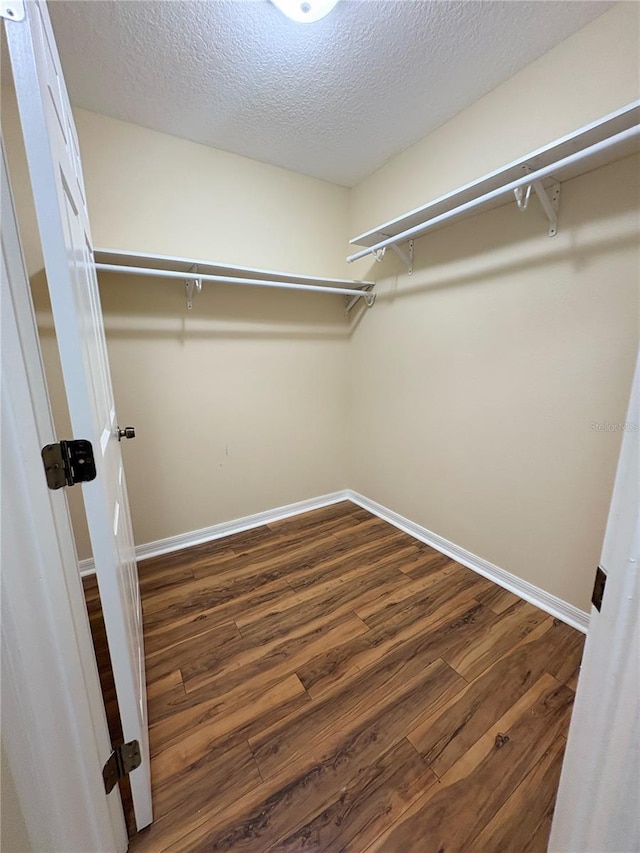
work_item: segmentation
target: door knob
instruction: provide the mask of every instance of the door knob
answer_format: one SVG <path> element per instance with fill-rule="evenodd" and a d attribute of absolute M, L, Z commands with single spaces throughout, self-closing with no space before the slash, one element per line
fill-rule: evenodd
<path fill-rule="evenodd" d="M 135 438 L 135 427 L 126 427 L 122 429 L 118 427 L 118 439 L 120 442 L 123 438 L 130 439 Z"/>

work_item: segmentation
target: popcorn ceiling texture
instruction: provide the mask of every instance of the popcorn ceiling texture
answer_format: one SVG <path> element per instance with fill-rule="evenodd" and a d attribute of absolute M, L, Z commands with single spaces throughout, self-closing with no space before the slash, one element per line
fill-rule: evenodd
<path fill-rule="evenodd" d="M 342 0 L 328 17 L 314 24 L 301 25 L 288 20 L 267 0 L 176 0 L 124 2 L 83 0 L 54 0 L 49 6 L 72 104 L 76 106 L 350 187 L 612 6 L 610 2 L 501 2 L 434 2 L 426 0 Z"/>

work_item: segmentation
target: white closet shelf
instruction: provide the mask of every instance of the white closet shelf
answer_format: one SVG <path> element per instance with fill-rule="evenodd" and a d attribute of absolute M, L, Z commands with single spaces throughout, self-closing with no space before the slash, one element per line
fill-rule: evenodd
<path fill-rule="evenodd" d="M 549 220 L 549 237 L 556 234 L 560 194 L 560 183 L 640 151 L 640 99 L 501 168 L 411 211 L 351 239 L 351 245 L 368 247 L 347 257 L 350 263 L 369 254 L 381 261 L 386 248 L 392 248 L 404 259 L 412 273 L 413 257 L 413 239 L 447 224 L 452 219 L 460 220 L 503 205 L 515 200 L 520 209 L 526 209 L 532 189 L 537 195 Z M 409 241 L 409 253 L 399 248 L 399 244 Z"/>
<path fill-rule="evenodd" d="M 178 279 L 185 283 L 187 307 L 191 309 L 194 292 L 201 290 L 202 282 L 208 282 L 320 292 L 347 297 L 346 314 L 359 299 L 363 297 L 368 308 L 375 302 L 375 294 L 370 293 L 376 282 L 367 281 L 319 277 L 217 263 L 206 260 L 197 260 L 178 257 L 110 249 L 95 249 L 94 256 L 97 270 L 135 275 Z"/>

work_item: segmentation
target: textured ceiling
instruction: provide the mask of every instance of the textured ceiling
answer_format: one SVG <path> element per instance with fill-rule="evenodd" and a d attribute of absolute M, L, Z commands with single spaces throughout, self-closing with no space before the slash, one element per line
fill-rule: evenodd
<path fill-rule="evenodd" d="M 296 24 L 285 18 L 268 0 L 138 0 L 134 1 L 52 0 L 49 5 L 72 103 L 84 108 L 347 186 L 354 184 L 610 7 L 613 3 L 573 0 L 566 2 L 419 0 L 341 0 L 329 16 L 314 24 Z"/>

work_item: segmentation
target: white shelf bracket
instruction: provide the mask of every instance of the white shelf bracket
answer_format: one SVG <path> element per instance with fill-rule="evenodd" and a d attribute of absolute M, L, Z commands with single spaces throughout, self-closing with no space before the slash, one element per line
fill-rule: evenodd
<path fill-rule="evenodd" d="M 202 279 L 189 279 L 185 281 L 185 286 L 186 304 L 187 310 L 192 310 L 193 304 L 193 298 L 194 292 L 201 292 L 202 288 Z M 191 273 L 197 273 L 198 269 L 197 265 L 193 265 L 188 272 Z"/>
<path fill-rule="evenodd" d="M 406 252 L 396 244 L 392 244 L 390 247 L 396 254 L 407 266 L 409 275 L 413 274 L 414 246 L 414 240 L 409 240 L 408 245 L 408 252 Z M 377 262 L 381 262 L 385 256 L 386 251 L 386 247 L 372 251 L 373 256 Z M 382 234 L 385 238 L 392 235 Z"/>
<path fill-rule="evenodd" d="M 398 256 L 407 266 L 409 275 L 412 275 L 413 271 L 414 257 L 414 240 L 410 240 L 408 244 L 408 252 L 406 252 L 394 243 L 391 247 Z"/>
<path fill-rule="evenodd" d="M 25 10 L 23 0 L 0 0 L 0 17 L 12 21 L 23 21 L 25 18 Z"/>
<path fill-rule="evenodd" d="M 345 297 L 345 317 L 349 317 L 351 311 L 356 304 L 360 299 L 364 299 L 367 308 L 372 307 L 376 299 L 376 294 L 370 292 L 373 285 L 371 285 L 363 290 L 363 295 L 361 296 Z"/>
<path fill-rule="evenodd" d="M 514 194 L 517 206 L 521 210 L 526 210 L 531 196 L 532 188 L 538 198 L 549 221 L 549 227 L 548 236 L 552 237 L 557 234 L 560 199 L 560 185 L 556 180 L 546 189 L 540 180 L 534 181 L 530 184 L 518 187 L 514 189 Z M 535 170 L 526 163 L 523 167 L 524 173 L 529 173 Z"/>
<path fill-rule="evenodd" d="M 560 203 L 560 195 L 561 187 L 558 182 L 554 182 L 549 188 L 545 188 L 540 181 L 533 181 L 533 187 L 535 192 L 549 221 L 549 227 L 548 236 L 552 237 L 557 234 L 558 224 L 558 218 Z"/>

